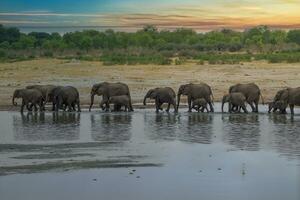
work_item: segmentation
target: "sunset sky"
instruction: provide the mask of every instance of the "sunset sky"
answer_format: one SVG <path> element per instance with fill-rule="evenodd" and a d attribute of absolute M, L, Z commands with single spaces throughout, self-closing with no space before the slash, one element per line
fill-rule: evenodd
<path fill-rule="evenodd" d="M 48 26 L 70 26 L 74 27 L 87 26 L 100 26 L 111 28 L 122 28 L 129 31 L 137 29 L 142 27 L 146 24 L 152 24 L 164 29 L 171 29 L 177 27 L 185 27 L 192 28 L 198 31 L 205 31 L 214 29 L 227 28 L 242 29 L 258 25 L 268 25 L 274 28 L 300 28 L 300 0 L 186 0 L 184 1 L 176 0 L 94 0 L 32 0 L 0 0 L 0 23 L 9 26 L 16 26 L 20 27 L 29 26 Z"/>

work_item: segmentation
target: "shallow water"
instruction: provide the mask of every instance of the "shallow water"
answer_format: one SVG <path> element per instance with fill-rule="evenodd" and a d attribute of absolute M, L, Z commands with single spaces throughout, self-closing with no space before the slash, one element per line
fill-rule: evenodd
<path fill-rule="evenodd" d="M 268 114 L 225 114 L 217 113 L 211 114 L 188 113 L 183 110 L 178 114 L 170 113 L 163 113 L 155 114 L 153 110 L 137 110 L 133 113 L 103 113 L 99 112 L 65 113 L 60 113 L 21 114 L 17 112 L 0 112 L 0 180 L 0 188 L 1 200 L 16 199 L 28 200 L 41 199 L 170 199 L 247 199 L 300 200 L 300 116 Z"/>

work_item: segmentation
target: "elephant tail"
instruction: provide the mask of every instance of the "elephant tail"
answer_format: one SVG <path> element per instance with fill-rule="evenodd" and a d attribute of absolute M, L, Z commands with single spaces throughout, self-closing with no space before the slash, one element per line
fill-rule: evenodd
<path fill-rule="evenodd" d="M 212 101 L 213 106 L 214 104 L 214 97 L 213 93 L 211 93 Z"/>
<path fill-rule="evenodd" d="M 260 95 L 262 102 L 263 106 L 265 104 L 264 99 L 262 93 L 260 93 Z"/>

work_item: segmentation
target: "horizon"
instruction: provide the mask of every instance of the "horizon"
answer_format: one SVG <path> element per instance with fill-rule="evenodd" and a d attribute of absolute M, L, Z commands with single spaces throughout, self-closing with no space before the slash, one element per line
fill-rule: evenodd
<path fill-rule="evenodd" d="M 243 30 L 260 25 L 265 25 L 273 29 L 296 29 L 300 28 L 300 1 L 294 0 L 267 0 L 263 2 L 256 0 L 244 0 L 240 1 L 236 0 L 229 0 L 225 2 L 220 0 L 215 0 L 211 1 L 205 0 L 188 0 L 183 3 L 177 0 L 154 0 L 150 3 L 145 1 L 129 0 L 125 1 L 115 0 L 110 1 L 106 0 L 92 0 L 87 3 L 81 0 L 74 2 L 70 0 L 66 0 L 60 1 L 56 0 L 52 1 L 47 0 L 42 2 L 35 0 L 30 0 L 24 3 L 19 0 L 0 1 L 0 25 L 17 27 L 21 29 L 56 28 L 68 28 L 80 29 L 84 27 L 96 27 L 94 28 L 108 27 L 111 29 L 123 31 L 136 31 L 148 24 L 154 25 L 159 29 L 165 29 L 172 30 L 178 28 L 190 28 L 198 32 L 204 32 L 226 28 L 236 30 Z"/>

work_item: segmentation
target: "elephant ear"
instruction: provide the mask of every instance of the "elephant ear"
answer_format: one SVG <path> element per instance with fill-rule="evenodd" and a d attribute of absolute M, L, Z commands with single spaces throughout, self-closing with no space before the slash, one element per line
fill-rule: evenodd
<path fill-rule="evenodd" d="M 157 94 L 156 90 L 158 89 L 152 89 L 150 90 L 149 91 L 149 97 L 153 99 L 156 98 Z"/>
<path fill-rule="evenodd" d="M 192 84 L 190 82 L 189 84 L 183 85 L 182 86 L 181 90 L 182 94 L 186 94 L 189 93 L 189 90 Z"/>

